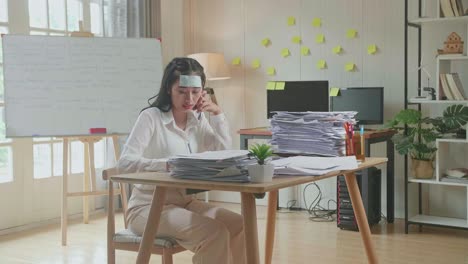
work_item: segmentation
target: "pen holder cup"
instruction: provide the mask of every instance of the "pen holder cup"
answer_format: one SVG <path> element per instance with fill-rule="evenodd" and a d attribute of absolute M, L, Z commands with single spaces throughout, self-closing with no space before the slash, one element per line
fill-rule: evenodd
<path fill-rule="evenodd" d="M 351 144 L 347 137 L 346 140 L 346 156 L 352 156 L 352 155 L 356 156 L 356 159 L 360 161 L 365 161 L 365 155 L 366 157 L 365 150 L 364 139 L 359 136 L 359 134 L 355 136 L 353 141 L 352 142 L 353 147 L 351 149 L 350 146 Z"/>

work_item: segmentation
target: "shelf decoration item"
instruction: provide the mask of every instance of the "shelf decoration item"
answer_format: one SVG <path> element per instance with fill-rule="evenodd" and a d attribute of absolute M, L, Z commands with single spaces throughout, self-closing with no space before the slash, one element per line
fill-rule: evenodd
<path fill-rule="evenodd" d="M 392 139 L 399 154 L 404 155 L 410 155 L 412 168 L 411 169 L 412 173 L 415 178 L 432 178 L 434 170 L 433 166 L 433 162 L 436 150 L 436 139 L 455 132 L 466 125 L 468 121 L 468 107 L 463 105 L 451 105 L 445 109 L 442 117 L 422 117 L 422 113 L 419 110 L 409 109 L 402 110 L 394 116 L 385 126 L 396 130 L 400 133 L 395 134 Z M 407 126 L 407 134 L 404 133 L 405 125 Z"/>
<path fill-rule="evenodd" d="M 455 32 L 452 32 L 447 38 L 447 39 L 444 43 L 444 48 L 442 49 L 438 49 L 438 54 L 462 54 L 463 52 L 463 46 L 464 42 L 462 41 L 460 36 Z"/>

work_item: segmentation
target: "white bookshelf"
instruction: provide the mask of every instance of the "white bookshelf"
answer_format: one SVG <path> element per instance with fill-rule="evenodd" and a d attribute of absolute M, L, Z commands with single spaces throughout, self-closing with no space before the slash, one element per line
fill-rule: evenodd
<path fill-rule="evenodd" d="M 462 16 L 458 17 L 452 17 L 444 18 L 446 17 L 441 18 L 423 17 L 408 21 L 411 23 L 419 25 L 428 24 L 433 24 L 448 23 L 446 24 L 453 23 L 461 23 L 463 22 L 467 23 L 468 21 L 468 16 Z"/>
<path fill-rule="evenodd" d="M 418 100 L 408 98 L 408 94 L 405 95 L 408 100 L 408 104 L 416 104 L 423 105 L 430 111 L 431 115 L 440 115 L 442 110 L 451 105 L 458 104 L 468 105 L 468 97 L 464 100 L 441 100 L 440 74 L 445 74 L 457 72 L 462 83 L 464 94 L 468 96 L 468 58 L 467 54 L 468 48 L 468 16 L 448 17 L 441 17 L 441 13 L 440 0 L 424 0 L 419 4 L 423 4 L 420 11 L 425 17 L 421 17 L 413 19 L 409 19 L 407 26 L 412 27 L 417 26 L 422 34 L 430 34 L 431 30 L 447 29 L 446 36 L 454 31 L 461 36 L 464 43 L 464 52 L 461 54 L 448 54 L 438 55 L 430 61 L 425 60 L 426 63 L 435 63 L 435 87 L 436 100 Z M 430 179 L 417 179 L 412 176 L 410 170 L 408 173 L 407 184 L 412 183 L 421 184 L 429 186 L 445 186 L 442 192 L 449 192 L 455 188 L 461 188 L 465 190 L 465 197 L 466 215 L 462 218 L 440 217 L 441 216 L 419 214 L 412 217 L 408 217 L 408 223 L 415 224 L 424 224 L 468 229 L 468 182 L 452 182 L 442 181 L 443 175 L 447 169 L 464 167 L 468 167 L 468 136 L 464 138 L 442 138 L 436 140 L 436 146 L 438 150 L 436 152 L 434 177 Z M 434 38 L 428 38 L 423 40 L 420 44 L 419 48 L 426 47 L 434 47 L 436 43 L 439 49 L 444 47 L 441 44 L 447 40 L 438 37 Z M 462 0 L 464 9 L 468 8 L 468 0 Z M 414 87 L 411 91 L 415 91 L 418 87 Z M 405 201 L 407 207 L 410 201 Z M 438 52 L 434 48 L 434 55 Z M 465 128 L 468 129 L 468 124 Z"/>
<path fill-rule="evenodd" d="M 423 223 L 431 225 L 442 226 L 446 226 L 460 228 L 468 228 L 468 220 L 466 219 L 443 217 L 427 215 L 417 215 L 410 218 L 409 219 L 410 222 L 417 223 Z"/>

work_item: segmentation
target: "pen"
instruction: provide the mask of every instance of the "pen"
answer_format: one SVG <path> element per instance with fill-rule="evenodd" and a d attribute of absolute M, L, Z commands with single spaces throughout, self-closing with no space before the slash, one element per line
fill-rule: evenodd
<path fill-rule="evenodd" d="M 360 141 L 361 145 L 361 153 L 360 153 L 362 157 L 363 162 L 365 159 L 365 151 L 364 146 L 365 148 L 364 142 L 365 144 L 364 140 L 365 142 L 364 135 L 364 125 L 361 125 L 360 128 L 360 135 L 361 143 Z"/>
<path fill-rule="evenodd" d="M 349 123 L 348 125 L 348 129 L 349 135 L 351 142 L 350 141 L 351 145 L 350 147 L 351 153 L 349 154 L 354 155 L 356 154 L 354 148 L 354 133 L 353 124 Z"/>

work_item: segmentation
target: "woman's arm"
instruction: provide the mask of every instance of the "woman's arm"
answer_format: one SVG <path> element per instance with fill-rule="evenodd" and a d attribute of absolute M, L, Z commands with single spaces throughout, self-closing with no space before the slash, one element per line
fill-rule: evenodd
<path fill-rule="evenodd" d="M 211 125 L 204 116 L 201 120 L 201 130 L 203 138 L 203 145 L 204 150 L 223 150 L 232 148 L 232 139 L 230 133 L 229 125 L 225 116 L 224 113 L 221 113 L 217 115 L 212 115 L 210 119 Z"/>
<path fill-rule="evenodd" d="M 166 165 L 167 164 L 166 159 L 149 159 L 143 157 L 146 148 L 148 147 L 155 132 L 155 127 L 154 120 L 147 111 L 143 111 L 139 116 L 126 142 L 122 153 L 117 165 L 119 173 L 130 173 L 144 171 L 163 171 L 167 170 Z"/>

